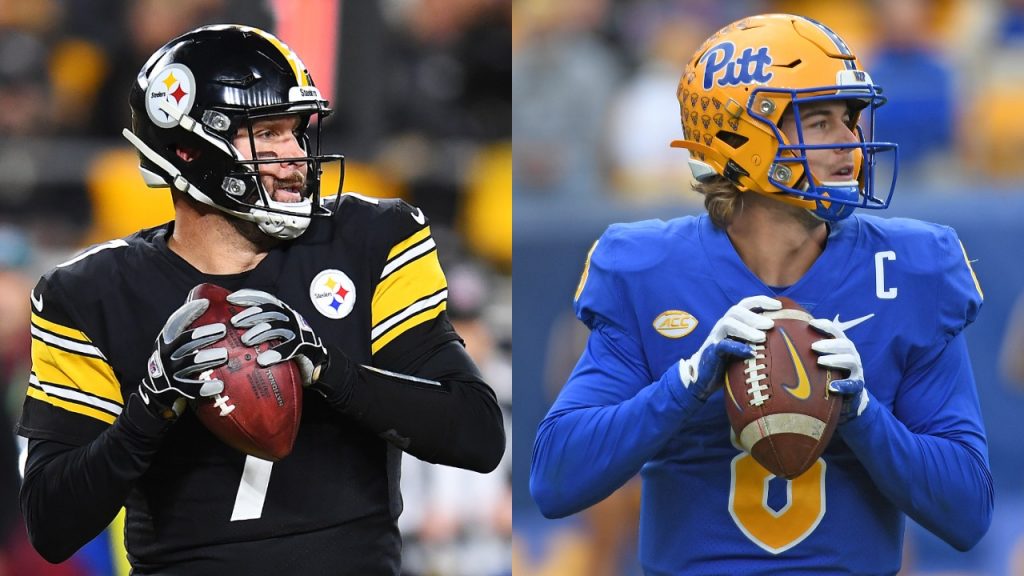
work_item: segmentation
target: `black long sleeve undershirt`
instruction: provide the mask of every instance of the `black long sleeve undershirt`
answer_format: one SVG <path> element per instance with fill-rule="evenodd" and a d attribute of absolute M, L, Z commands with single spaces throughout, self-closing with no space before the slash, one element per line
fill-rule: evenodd
<path fill-rule="evenodd" d="M 97 535 L 114 519 L 135 483 L 149 467 L 171 422 L 160 419 L 150 413 L 137 395 L 132 394 L 119 418 L 93 441 L 83 446 L 74 446 L 55 441 L 30 439 L 24 480 L 20 493 L 21 506 L 31 543 L 46 560 L 55 563 L 62 562 Z"/>
<path fill-rule="evenodd" d="M 501 412 L 492 393 L 461 344 L 453 340 L 430 352 L 415 370 L 418 379 L 437 381 L 429 384 L 355 365 L 339 350 L 332 350 L 332 363 L 316 387 L 339 412 L 355 420 L 423 460 L 485 472 L 495 469 L 503 455 L 505 443 Z M 149 468 L 171 423 L 154 417 L 134 393 L 115 423 L 87 445 L 75 446 L 49 440 L 31 439 L 20 499 L 31 543 L 44 558 L 53 563 L 64 561 L 108 526 L 123 505 L 136 482 Z"/>
<path fill-rule="evenodd" d="M 331 364 L 313 388 L 322 394 L 330 405 L 416 457 L 429 462 L 458 467 L 485 473 L 497 468 L 504 452 L 505 440 L 502 415 L 493 392 L 485 382 L 463 346 L 458 341 L 449 341 L 431 353 L 425 362 L 415 368 L 416 378 L 381 371 L 355 364 L 340 349 L 330 348 Z"/>

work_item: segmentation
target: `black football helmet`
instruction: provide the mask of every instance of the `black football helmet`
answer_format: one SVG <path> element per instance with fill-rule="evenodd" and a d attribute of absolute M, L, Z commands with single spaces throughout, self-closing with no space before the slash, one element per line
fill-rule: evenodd
<path fill-rule="evenodd" d="M 296 238 L 306 230 L 313 216 L 331 215 L 319 202 L 322 162 L 344 160 L 340 155 L 320 155 L 320 121 L 332 112 L 299 57 L 276 37 L 260 29 L 235 25 L 204 26 L 173 39 L 154 54 L 141 70 L 131 91 L 132 129 L 122 133 L 139 150 L 141 175 L 150 187 L 171 187 L 237 218 L 256 223 L 265 234 L 282 239 Z M 297 135 L 306 157 L 258 159 L 251 130 L 254 120 L 285 115 L 299 115 Z M 275 202 L 259 179 L 259 164 L 285 162 L 305 163 L 307 170 L 306 188 L 302 201 L 294 203 Z M 238 129 L 249 127 L 250 161 L 232 143 Z M 190 162 L 179 157 L 178 150 L 190 151 Z M 311 119 L 316 130 L 310 139 Z"/>

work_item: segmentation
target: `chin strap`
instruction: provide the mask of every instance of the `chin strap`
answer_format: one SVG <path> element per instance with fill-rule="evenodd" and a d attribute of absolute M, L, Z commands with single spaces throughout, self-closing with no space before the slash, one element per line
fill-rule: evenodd
<path fill-rule="evenodd" d="M 285 203 L 268 200 L 270 208 L 288 213 L 289 214 L 267 210 L 253 209 L 252 214 L 261 231 L 270 236 L 286 240 L 294 239 L 304 233 L 310 223 L 312 215 L 312 203 L 310 199 L 306 198 L 300 202 L 292 203 Z M 256 205 L 261 205 L 263 201 L 259 201 Z"/>
<path fill-rule="evenodd" d="M 821 195 L 828 195 L 833 194 L 837 197 L 845 199 L 859 197 L 860 189 L 858 180 L 821 182 L 812 176 L 813 182 L 813 191 L 805 176 L 802 190 Z M 806 198 L 814 202 L 816 208 L 807 210 L 818 219 L 828 222 L 837 222 L 846 218 L 854 212 L 856 206 L 837 202 L 831 202 L 827 199 L 815 198 Z"/>
<path fill-rule="evenodd" d="M 149 160 L 166 172 L 171 179 L 169 182 L 147 170 L 140 168 L 144 179 L 149 187 L 165 187 L 169 185 L 174 189 L 184 193 L 206 204 L 223 209 L 215 204 L 204 194 L 181 174 L 180 170 L 169 161 L 157 153 L 131 131 L 126 128 L 121 132 L 125 138 Z"/>

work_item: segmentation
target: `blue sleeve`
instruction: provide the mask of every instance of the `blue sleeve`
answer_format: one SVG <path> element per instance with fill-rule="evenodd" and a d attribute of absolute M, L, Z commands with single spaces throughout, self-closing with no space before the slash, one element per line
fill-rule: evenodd
<path fill-rule="evenodd" d="M 840 428 L 841 436 L 855 453 L 881 491 L 898 507 L 917 522 L 959 550 L 968 550 L 979 541 L 990 525 L 993 506 L 993 487 L 988 462 L 987 444 L 973 372 L 962 329 L 975 318 L 982 301 L 980 286 L 955 235 L 950 231 L 939 243 L 945 266 L 939 265 L 938 321 L 932 345 L 911 358 L 891 412 L 873 398 L 863 415 Z M 867 387 L 871 388 L 870 375 L 865 375 Z"/>
<path fill-rule="evenodd" d="M 630 301 L 620 286 L 614 266 L 614 245 L 605 235 L 595 248 L 585 270 L 576 304 L 577 315 L 592 329 L 586 349 L 571 376 L 539 428 L 534 447 L 530 484 L 531 492 L 542 513 L 553 518 L 575 513 L 602 500 L 639 472 L 642 465 L 653 457 L 681 427 L 688 416 L 703 404 L 683 388 L 675 363 L 657 381 L 648 371 Z"/>
<path fill-rule="evenodd" d="M 952 229 L 947 227 L 946 233 L 937 240 L 942 264 L 940 277 L 936 283 L 940 286 L 938 296 L 938 305 L 940 313 L 938 316 L 940 337 L 947 341 L 958 334 L 976 319 L 983 302 L 983 296 L 980 284 L 968 258 L 966 250 Z"/>
<path fill-rule="evenodd" d="M 877 486 L 896 506 L 921 525 L 959 550 L 967 550 L 979 541 L 990 525 L 993 506 L 993 487 L 987 459 L 987 447 L 974 380 L 963 336 L 959 335 L 949 343 L 928 370 L 905 384 L 892 413 L 873 398 L 863 414 L 840 428 L 843 439 L 855 453 Z"/>

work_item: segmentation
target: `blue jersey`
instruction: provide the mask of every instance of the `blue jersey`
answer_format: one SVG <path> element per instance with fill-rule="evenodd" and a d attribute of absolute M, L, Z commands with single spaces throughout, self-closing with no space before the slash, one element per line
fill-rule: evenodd
<path fill-rule="evenodd" d="M 639 471 L 644 482 L 639 556 L 647 574 L 895 573 L 900 567 L 904 513 L 960 549 L 970 548 L 986 531 L 991 518 L 992 488 L 978 398 L 962 330 L 977 317 L 983 294 L 953 229 L 906 219 L 886 219 L 857 215 L 833 226 L 823 253 L 797 283 L 784 289 L 767 286 L 744 265 L 727 236 L 705 216 L 611 226 L 593 247 L 576 296 L 576 315 L 592 330 L 586 351 L 538 431 L 530 487 L 542 511 L 549 516 L 564 516 L 598 502 Z M 837 320 L 860 352 L 870 401 L 863 415 L 840 427 L 822 457 L 806 473 L 790 481 L 773 477 L 732 440 L 721 389 L 702 403 L 682 387 L 676 364 L 697 351 L 718 319 L 742 298 L 760 294 L 789 296 L 816 317 Z"/>

